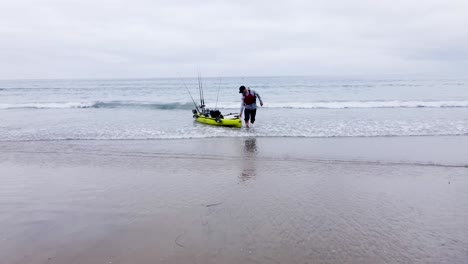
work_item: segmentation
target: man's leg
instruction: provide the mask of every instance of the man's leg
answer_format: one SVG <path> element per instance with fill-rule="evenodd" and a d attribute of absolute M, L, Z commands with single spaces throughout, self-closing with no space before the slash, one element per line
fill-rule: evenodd
<path fill-rule="evenodd" d="M 252 109 L 254 110 L 250 110 L 250 116 L 251 124 L 254 124 L 256 115 L 256 110 L 258 109 Z"/>
<path fill-rule="evenodd" d="M 249 122 L 251 111 L 250 109 L 245 109 L 244 112 L 244 119 L 246 127 L 249 127 Z"/>

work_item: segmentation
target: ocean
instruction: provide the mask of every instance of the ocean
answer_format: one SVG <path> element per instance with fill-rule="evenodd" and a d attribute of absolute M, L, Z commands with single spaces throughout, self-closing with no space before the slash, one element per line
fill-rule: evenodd
<path fill-rule="evenodd" d="M 257 120 L 253 129 L 241 129 L 210 126 L 194 122 L 191 110 L 195 107 L 186 88 L 199 103 L 198 78 L 141 79 L 51 80 L 0 80 L 0 141 L 93 140 L 185 139 L 192 138 L 255 137 L 388 137 L 411 136 L 455 136 L 468 134 L 468 79 L 439 79 L 377 78 L 355 79 L 312 77 L 223 77 L 219 78 L 202 78 L 206 105 L 211 108 L 219 108 L 223 114 L 239 113 L 240 103 L 239 85 L 245 85 L 258 92 L 266 104 L 257 111 Z"/>

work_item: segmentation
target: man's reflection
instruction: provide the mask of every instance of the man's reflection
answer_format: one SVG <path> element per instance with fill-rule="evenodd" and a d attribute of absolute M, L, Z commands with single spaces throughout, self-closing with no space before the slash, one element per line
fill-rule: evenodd
<path fill-rule="evenodd" d="M 243 170 L 239 178 L 241 182 L 244 182 L 255 177 L 256 173 L 256 157 L 257 151 L 256 138 L 249 138 L 244 140 L 243 157 L 244 155 L 243 166 Z"/>
<path fill-rule="evenodd" d="M 257 147 L 256 142 L 256 138 L 249 138 L 244 141 L 244 151 L 246 155 L 247 156 L 252 155 L 256 155 Z"/>

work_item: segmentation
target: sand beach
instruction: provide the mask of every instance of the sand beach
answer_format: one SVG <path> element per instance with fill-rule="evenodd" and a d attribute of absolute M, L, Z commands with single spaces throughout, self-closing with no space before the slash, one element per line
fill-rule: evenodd
<path fill-rule="evenodd" d="M 169 140 L 43 141 L 1 142 L 0 163 L 0 257 L 3 263 L 465 263 L 468 258 L 468 146 L 468 137 L 310 138 L 230 138 Z"/>

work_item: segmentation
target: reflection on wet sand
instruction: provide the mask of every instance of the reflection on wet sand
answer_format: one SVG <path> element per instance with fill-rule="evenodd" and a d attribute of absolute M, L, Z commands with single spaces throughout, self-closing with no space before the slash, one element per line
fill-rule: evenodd
<path fill-rule="evenodd" d="M 243 162 L 243 169 L 241 175 L 239 176 L 240 182 L 244 182 L 255 177 L 256 173 L 256 161 L 257 149 L 256 138 L 248 138 L 244 140 L 243 157 L 244 157 Z"/>
<path fill-rule="evenodd" d="M 321 146 L 330 157 L 356 157 L 367 148 L 369 157 L 384 159 L 391 154 L 396 158 L 413 149 L 435 143 L 433 139 L 377 139 L 331 139 L 327 140 L 278 138 L 259 138 L 149 141 L 118 141 L 0 142 L 0 263 L 70 264 L 83 263 L 163 263 L 170 264 L 189 263 L 222 264 L 320 263 L 467 263 L 468 253 L 468 171 L 465 167 L 433 166 L 413 164 L 341 162 L 320 162 L 313 158 L 320 151 L 311 147 Z M 457 150 L 437 140 L 443 154 Z M 464 136 L 456 141 L 461 147 L 467 140 Z M 395 153 L 381 153 L 384 149 Z"/>

